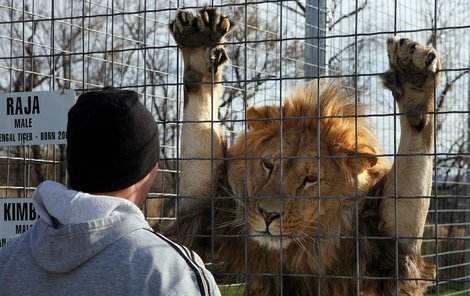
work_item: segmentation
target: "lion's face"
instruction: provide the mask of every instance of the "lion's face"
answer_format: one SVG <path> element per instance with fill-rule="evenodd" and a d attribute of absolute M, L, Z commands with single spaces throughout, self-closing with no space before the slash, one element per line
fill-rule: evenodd
<path fill-rule="evenodd" d="M 306 133 L 302 131 L 287 131 L 283 133 L 282 150 L 280 136 L 273 137 L 265 141 L 255 149 L 250 151 L 250 160 L 238 162 L 246 173 L 246 183 L 242 174 L 239 178 L 231 178 L 235 181 L 232 185 L 236 196 L 247 196 L 247 199 L 238 198 L 240 214 L 244 215 L 243 209 L 247 208 L 248 234 L 261 245 L 273 249 L 281 249 L 281 233 L 282 235 L 282 248 L 288 247 L 293 240 L 304 235 L 314 236 L 318 233 L 319 217 L 320 212 L 320 223 L 324 223 L 325 215 L 334 215 L 341 204 L 342 196 L 354 196 L 355 188 L 354 183 L 349 182 L 340 170 L 340 166 L 329 155 L 325 143 L 321 142 L 318 148 L 317 139 L 313 133 Z"/>
<path fill-rule="evenodd" d="M 371 139 L 369 131 L 365 126 L 360 125 L 356 134 L 353 118 L 328 118 L 324 119 L 312 118 L 303 120 L 291 119 L 311 115 L 305 114 L 305 109 L 317 110 L 311 101 L 306 101 L 304 106 L 297 104 L 292 107 L 287 100 L 281 115 L 277 106 L 252 107 L 248 109 L 248 120 L 284 118 L 281 120 L 270 120 L 250 121 L 250 130 L 239 138 L 229 151 L 229 157 L 233 157 L 228 166 L 228 177 L 231 188 L 238 202 L 238 214 L 240 218 L 247 218 L 245 233 L 262 246 L 272 249 L 286 248 L 295 240 L 303 236 L 315 237 L 319 233 L 328 233 L 332 224 L 339 214 L 347 199 L 351 200 L 356 196 L 365 194 L 369 188 L 371 168 L 376 164 L 378 158 L 370 156 L 378 152 L 374 147 L 375 139 Z M 345 103 L 333 97 L 331 101 L 335 106 Z"/>
<path fill-rule="evenodd" d="M 283 137 L 282 150 L 279 135 L 263 143 L 259 150 L 260 154 L 259 160 L 250 161 L 247 166 L 247 171 L 254 177 L 247 180 L 247 186 L 249 198 L 247 204 L 250 233 L 257 242 L 272 248 L 280 248 L 279 236 L 283 235 L 283 247 L 287 247 L 293 236 L 303 234 L 312 234 L 316 232 L 315 226 L 318 219 L 318 212 L 322 213 L 325 202 L 318 204 L 319 196 L 330 196 L 334 188 L 335 176 L 340 176 L 339 167 L 330 159 L 323 159 L 319 160 L 319 156 L 325 156 L 325 145 L 320 142 L 320 154 L 318 148 L 317 139 L 311 134 L 306 134 L 300 131 L 288 131 Z"/>

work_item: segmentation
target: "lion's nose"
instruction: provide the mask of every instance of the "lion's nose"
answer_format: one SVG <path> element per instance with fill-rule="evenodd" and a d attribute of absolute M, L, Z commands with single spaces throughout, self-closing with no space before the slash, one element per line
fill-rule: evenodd
<path fill-rule="evenodd" d="M 280 218 L 281 216 L 281 214 L 277 212 L 272 212 L 268 211 L 261 207 L 258 207 L 259 212 L 260 212 L 264 219 L 267 227 L 275 220 Z"/>

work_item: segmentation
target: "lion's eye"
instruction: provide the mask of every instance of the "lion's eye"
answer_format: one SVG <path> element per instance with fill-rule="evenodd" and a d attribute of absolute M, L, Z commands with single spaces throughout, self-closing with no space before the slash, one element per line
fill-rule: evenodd
<path fill-rule="evenodd" d="M 271 174 L 274 167 L 274 164 L 271 162 L 265 160 L 265 161 L 262 162 L 262 165 L 264 169 L 268 175 L 269 176 Z"/>
<path fill-rule="evenodd" d="M 304 186 L 305 189 L 310 187 L 317 183 L 318 180 L 316 176 L 312 175 L 306 175 L 303 182 Z"/>

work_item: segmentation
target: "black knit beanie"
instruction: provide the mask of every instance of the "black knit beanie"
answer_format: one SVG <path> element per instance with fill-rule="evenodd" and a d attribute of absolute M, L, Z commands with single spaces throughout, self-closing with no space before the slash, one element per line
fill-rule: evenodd
<path fill-rule="evenodd" d="M 100 91 L 93 91 L 82 94 L 68 113 L 67 136 L 67 161 L 69 176 L 69 184 L 71 188 L 78 191 L 99 193 L 119 190 L 136 183 L 145 177 L 154 167 L 158 161 L 159 153 L 159 139 L 157 125 L 149 110 L 139 101 L 137 93 L 129 90 L 118 90 L 112 87 L 107 87 Z"/>

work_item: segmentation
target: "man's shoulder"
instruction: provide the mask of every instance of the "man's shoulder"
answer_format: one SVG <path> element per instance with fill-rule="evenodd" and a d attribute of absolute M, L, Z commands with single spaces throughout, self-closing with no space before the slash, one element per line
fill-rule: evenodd
<path fill-rule="evenodd" d="M 185 257 L 195 258 L 195 253 L 187 248 L 171 240 L 165 236 L 157 232 L 155 232 L 149 229 L 139 229 L 134 231 L 127 236 L 128 243 L 133 244 L 135 248 L 144 249 L 151 251 L 158 251 L 158 254 L 162 254 L 162 252 L 166 252 L 176 254 Z"/>
<path fill-rule="evenodd" d="M 131 233 L 124 238 L 123 244 L 128 244 L 128 246 L 121 246 L 133 255 L 132 262 L 141 269 L 149 269 L 158 270 L 159 277 L 171 278 L 175 285 L 183 289 L 196 285 L 197 289 L 203 291 L 213 290 L 216 285 L 212 275 L 207 271 L 201 258 L 194 252 L 183 246 L 176 243 L 159 233 L 146 229 L 141 229 Z M 143 274 L 147 271 L 142 270 Z"/>
<path fill-rule="evenodd" d="M 2 247 L 0 247 L 0 257 L 11 257 L 12 253 L 15 252 L 22 252 L 28 248 L 29 250 L 29 238 L 30 232 L 26 232 L 24 233 L 8 240 L 6 238 L 4 242 L 2 242 Z"/>
<path fill-rule="evenodd" d="M 161 243 L 167 247 L 169 256 L 171 253 L 175 260 L 178 260 L 180 265 L 185 267 L 180 270 L 189 269 L 192 279 L 188 281 L 182 280 L 174 295 L 182 295 L 184 291 L 192 290 L 195 284 L 202 295 L 220 295 L 214 279 L 211 273 L 206 269 L 202 260 L 196 253 L 186 247 L 172 241 L 163 235 L 157 232 L 147 231 L 149 233 L 154 236 Z M 172 273 L 176 270 L 174 266 L 168 268 Z"/>
<path fill-rule="evenodd" d="M 139 229 L 130 233 L 121 240 L 120 244 L 126 245 L 126 249 L 134 250 L 141 256 L 145 257 L 152 256 L 150 257 L 156 256 L 159 258 L 159 262 L 163 261 L 176 261 L 182 263 L 187 263 L 188 260 L 202 265 L 201 259 L 192 251 L 187 248 L 172 241 L 168 238 L 161 234 L 148 229 Z"/>
<path fill-rule="evenodd" d="M 29 233 L 27 232 L 21 235 L 11 239 L 4 244 L 0 249 L 0 282 L 4 279 L 4 272 L 9 273 L 19 269 L 16 267 L 21 264 L 21 269 L 27 268 L 27 265 L 32 257 L 31 250 L 29 243 Z M 2 284 L 0 283 L 0 287 Z"/>

